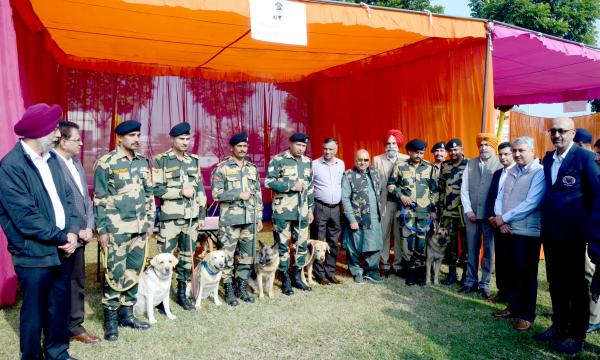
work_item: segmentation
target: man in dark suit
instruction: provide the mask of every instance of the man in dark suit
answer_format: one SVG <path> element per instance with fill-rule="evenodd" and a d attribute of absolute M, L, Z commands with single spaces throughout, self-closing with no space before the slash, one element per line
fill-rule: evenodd
<path fill-rule="evenodd" d="M 553 325 L 547 331 L 534 336 L 535 340 L 555 342 L 552 348 L 558 352 L 569 354 L 577 353 L 582 349 L 588 326 L 589 312 L 589 303 L 588 284 L 585 278 L 585 262 L 586 240 L 592 236 L 589 232 L 591 225 L 590 219 L 599 211 L 598 202 L 600 187 L 599 172 L 594 160 L 594 154 L 582 149 L 573 142 L 575 133 L 573 120 L 567 118 L 558 118 L 553 120 L 549 132 L 556 151 L 547 153 L 543 160 L 546 189 L 542 203 L 542 228 L 541 233 L 546 259 L 546 268 L 553 308 Z"/>
<path fill-rule="evenodd" d="M 503 189 L 504 181 L 509 170 L 515 165 L 512 153 L 511 142 L 503 142 L 498 147 L 498 152 L 499 162 L 503 167 L 494 173 L 486 201 L 485 216 L 490 222 L 493 229 L 495 242 L 494 246 L 495 256 L 495 265 L 496 285 L 498 289 L 497 295 L 489 300 L 492 302 L 506 302 L 508 299 L 507 277 L 510 264 L 507 263 L 507 244 L 494 220 L 496 215 L 501 215 L 501 209 L 495 210 L 495 203 L 498 195 Z"/>
<path fill-rule="evenodd" d="M 56 155 L 64 177 L 73 194 L 74 207 L 78 216 L 79 236 L 78 247 L 70 258 L 72 262 L 71 285 L 71 313 L 69 327 L 70 339 L 89 344 L 100 342 L 100 338 L 88 333 L 83 326 L 84 318 L 85 258 L 85 244 L 92 240 L 92 231 L 94 224 L 93 204 L 90 197 L 83 167 L 78 158 L 82 144 L 81 136 L 78 124 L 63 120 L 59 124 L 60 138 L 54 149 Z"/>
<path fill-rule="evenodd" d="M 14 131 L 21 138 L 14 147 L 2 160 L 0 166 L 0 183 L 2 187 L 0 194 L 0 223 L 7 236 L 9 251 L 12 255 L 16 274 L 23 297 L 19 323 L 21 359 L 72 359 L 68 353 L 69 343 L 68 326 L 70 303 L 70 262 L 68 258 L 76 250 L 78 228 L 76 215 L 73 209 L 71 188 L 67 185 L 60 169 L 56 155 L 50 152 L 59 137 L 58 124 L 62 111 L 59 105 L 36 104 L 28 108 L 22 118 L 14 127 Z M 41 341 L 42 331 L 44 335 L 43 345 Z"/>

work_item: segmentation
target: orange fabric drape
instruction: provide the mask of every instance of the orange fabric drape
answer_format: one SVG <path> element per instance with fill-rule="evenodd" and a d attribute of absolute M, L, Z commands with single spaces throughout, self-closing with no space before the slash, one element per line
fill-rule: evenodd
<path fill-rule="evenodd" d="M 481 118 L 483 95 L 486 39 L 472 39 L 468 41 L 455 41 L 436 39 L 430 39 L 419 44 L 400 49 L 396 55 L 397 63 L 371 71 L 367 70 L 346 76 L 330 77 L 322 74 L 314 79 L 309 104 L 308 123 L 313 145 L 319 149 L 322 138 L 333 136 L 339 140 L 340 150 L 338 155 L 346 161 L 347 166 L 352 166 L 355 150 L 365 148 L 373 156 L 384 152 L 384 136 L 389 128 L 399 128 L 404 134 L 405 141 L 417 137 L 425 139 L 429 145 L 455 137 L 462 138 L 467 156 L 477 156 L 475 137 L 481 130 Z M 494 115 L 490 100 L 487 111 L 488 120 Z M 427 158 L 431 160 L 431 154 L 427 150 Z M 313 153 L 320 156 L 320 149 Z M 492 92 L 487 99 L 493 99 Z M 406 152 L 403 146 L 400 151 Z"/>
<path fill-rule="evenodd" d="M 547 131 L 551 126 L 552 118 L 537 117 L 515 112 L 510 112 L 510 139 L 512 140 L 521 136 L 529 136 L 534 137 L 536 154 L 539 158 L 543 158 L 546 152 L 555 150 Z M 594 113 L 596 114 L 575 117 L 571 118 L 574 120 L 576 128 L 584 128 L 592 134 L 595 142 L 600 136 L 600 113 Z"/>

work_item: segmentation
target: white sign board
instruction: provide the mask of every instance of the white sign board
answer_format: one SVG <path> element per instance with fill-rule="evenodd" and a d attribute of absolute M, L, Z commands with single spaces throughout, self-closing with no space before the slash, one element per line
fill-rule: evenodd
<path fill-rule="evenodd" d="M 292 2 L 285 0 L 250 0 L 251 35 L 253 39 L 269 42 L 296 45 L 307 45 L 306 5 L 302 3 Z"/>
<path fill-rule="evenodd" d="M 587 109 L 587 101 L 569 101 L 571 102 L 567 102 L 563 103 L 563 112 L 567 113 L 576 112 L 585 112 Z"/>

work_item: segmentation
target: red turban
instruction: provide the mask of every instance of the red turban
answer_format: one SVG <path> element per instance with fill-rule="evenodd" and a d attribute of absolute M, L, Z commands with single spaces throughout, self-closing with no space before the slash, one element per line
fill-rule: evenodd
<path fill-rule="evenodd" d="M 389 130 L 385 139 L 385 141 L 386 143 L 390 136 L 393 136 L 396 140 L 398 147 L 401 147 L 403 143 L 403 135 L 401 131 L 396 129 L 393 129 Z"/>

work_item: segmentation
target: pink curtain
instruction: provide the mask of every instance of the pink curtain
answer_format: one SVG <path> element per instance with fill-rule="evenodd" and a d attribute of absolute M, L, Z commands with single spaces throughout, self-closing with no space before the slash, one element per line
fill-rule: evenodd
<path fill-rule="evenodd" d="M 0 106 L 3 122 L 3 131 L 0 131 L 0 159 L 14 146 L 16 139 L 12 128 L 23 112 L 23 102 L 19 80 L 18 59 L 15 31 L 13 25 L 12 10 L 8 0 L 0 0 L 0 45 L 0 65 Z M 7 250 L 7 239 L 0 227 L 0 307 L 12 305 L 15 303 L 17 284 L 17 280 L 11 257 Z"/>

